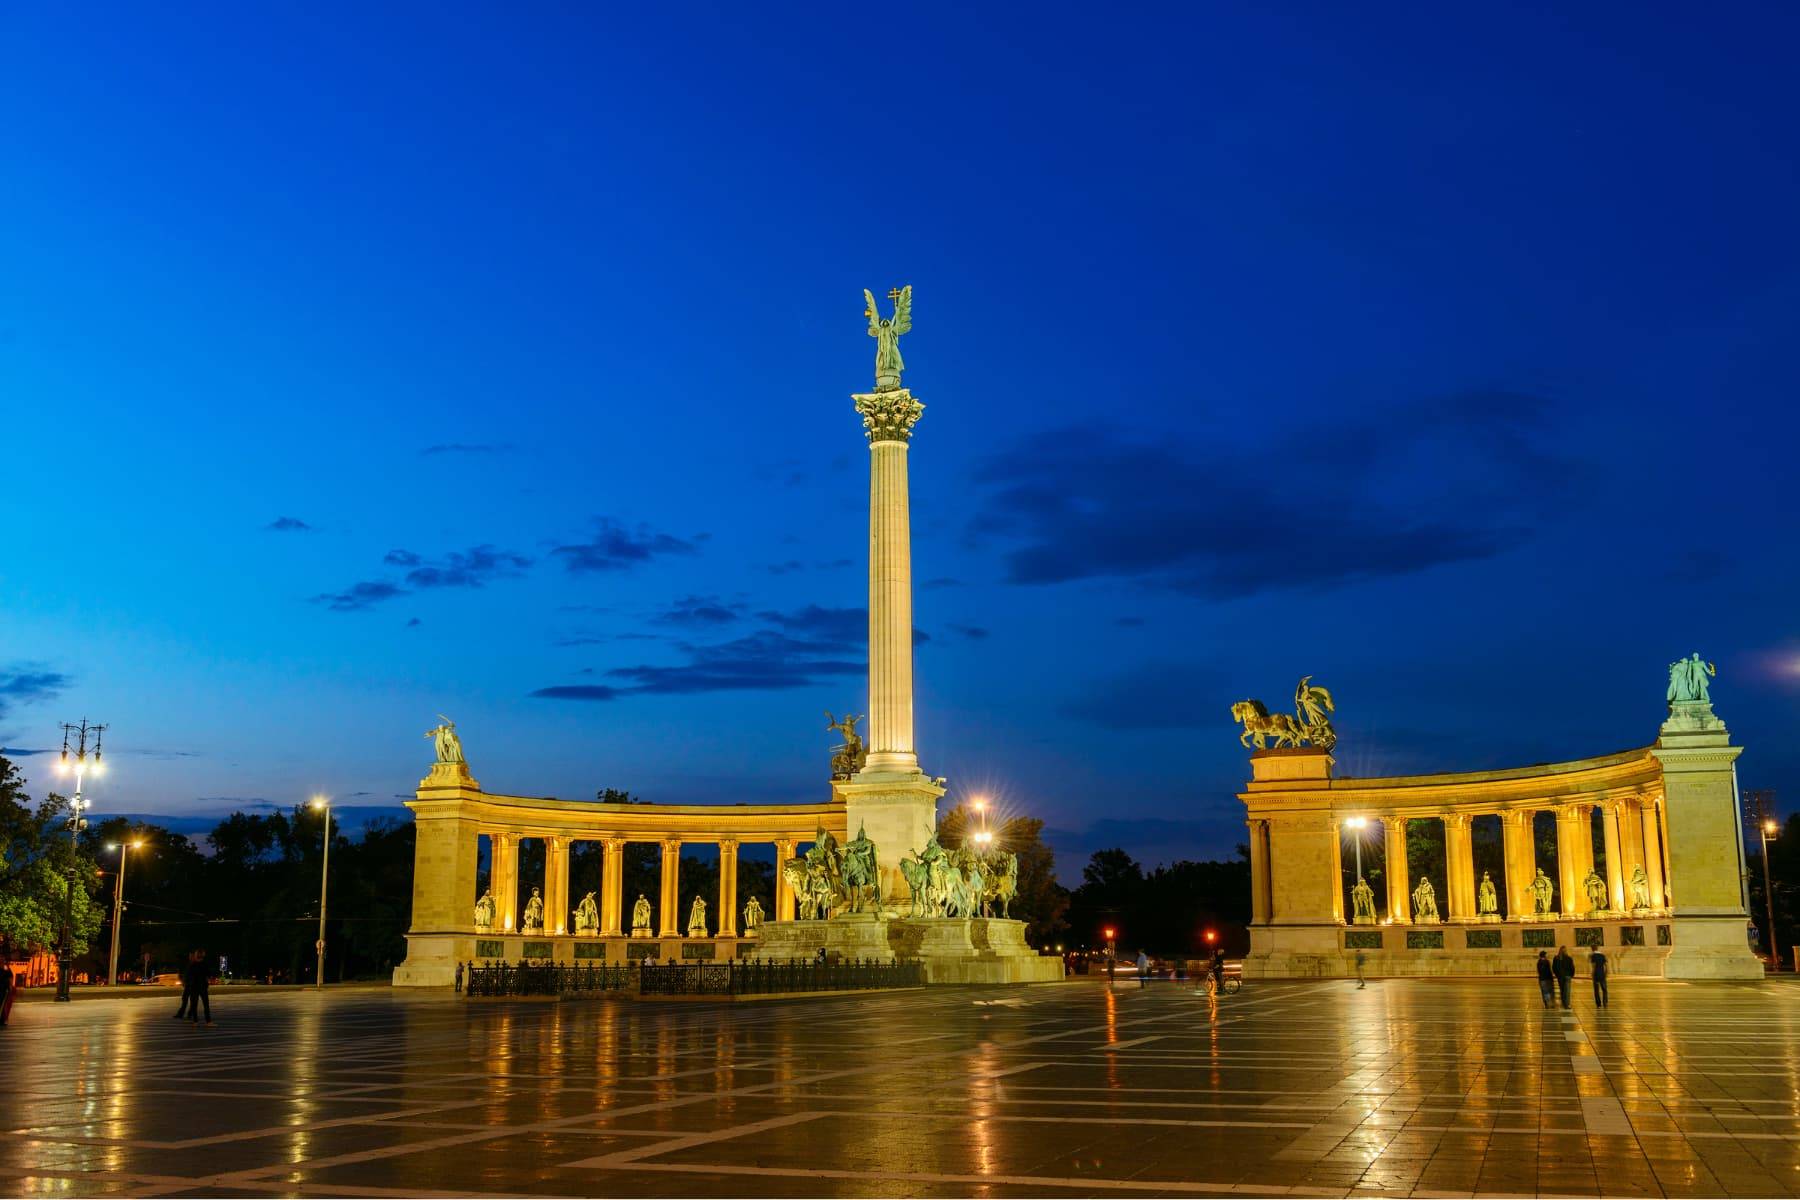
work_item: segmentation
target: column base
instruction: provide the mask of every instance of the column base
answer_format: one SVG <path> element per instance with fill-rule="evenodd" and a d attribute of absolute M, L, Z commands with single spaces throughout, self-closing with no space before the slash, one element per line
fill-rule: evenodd
<path fill-rule="evenodd" d="M 854 839 L 860 830 L 875 843 L 880 887 L 882 915 L 897 918 L 910 903 L 910 891 L 898 867 L 900 860 L 923 849 L 936 830 L 936 802 L 944 793 L 944 788 L 918 770 L 896 771 L 878 770 L 871 764 L 851 779 L 832 782 L 834 798 L 845 803 L 847 839 Z"/>

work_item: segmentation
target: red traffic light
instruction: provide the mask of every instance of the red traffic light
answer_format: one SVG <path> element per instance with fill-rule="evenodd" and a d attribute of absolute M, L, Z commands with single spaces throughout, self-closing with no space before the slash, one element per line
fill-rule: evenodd
<path fill-rule="evenodd" d="M 1215 931 L 1209 929 L 1205 931 L 1204 936 L 1206 942 L 1210 944 L 1216 941 L 1217 936 Z"/>
<path fill-rule="evenodd" d="M 1106 927 L 1103 932 L 1106 939 L 1110 941 L 1114 939 L 1115 931 L 1113 927 Z"/>

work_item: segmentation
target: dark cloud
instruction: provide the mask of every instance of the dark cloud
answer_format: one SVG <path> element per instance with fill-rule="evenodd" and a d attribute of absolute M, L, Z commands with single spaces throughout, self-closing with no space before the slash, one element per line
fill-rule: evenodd
<path fill-rule="evenodd" d="M 1520 546 L 1575 499 L 1582 470 L 1542 448 L 1552 437 L 1547 400 L 1518 392 L 1466 392 L 1325 428 L 1297 429 L 1250 453 L 1241 447 L 1193 450 L 1166 443 L 1135 443 L 1098 428 L 1039 435 L 988 461 L 975 475 L 985 497 L 969 531 L 975 540 L 1012 543 L 1002 556 L 1011 582 L 1043 584 L 1094 578 L 1140 579 L 1204 597 L 1238 597 L 1283 587 L 1329 587 L 1359 579 L 1410 573 L 1442 564 L 1489 558 Z"/>
<path fill-rule="evenodd" d="M 767 564 L 764 569 L 769 573 L 775 575 L 783 575 L 804 569 L 804 564 L 798 560 L 789 559 L 783 562 Z"/>
<path fill-rule="evenodd" d="M 311 527 L 308 523 L 301 519 L 289 516 L 281 516 L 264 526 L 265 530 L 283 532 L 297 532 L 310 531 Z"/>
<path fill-rule="evenodd" d="M 651 618 L 659 624 L 694 627 L 718 626 L 739 621 L 746 606 L 741 603 L 725 601 L 711 595 L 690 595 L 676 600 L 665 610 Z"/>
<path fill-rule="evenodd" d="M 343 591 L 332 593 L 322 593 L 311 598 L 313 603 L 323 604 L 332 611 L 347 612 L 367 609 L 404 593 L 404 589 L 389 581 L 369 580 L 355 583 Z"/>
<path fill-rule="evenodd" d="M 654 531 L 640 524 L 634 531 L 609 518 L 596 519 L 594 534 L 588 541 L 556 546 L 551 553 L 561 558 L 568 572 L 579 573 L 627 569 L 658 557 L 695 554 L 701 536 L 685 539 Z"/>
<path fill-rule="evenodd" d="M 56 698 L 70 685 L 72 679 L 63 673 L 48 670 L 36 664 L 21 663 L 0 670 L 0 718 L 6 717 L 14 708 Z"/>
<path fill-rule="evenodd" d="M 572 685 L 541 688 L 531 693 L 532 697 L 563 700 L 591 701 L 605 701 L 614 699 L 621 694 L 619 689 L 600 685 Z"/>
<path fill-rule="evenodd" d="M 408 568 L 418 566 L 422 561 L 421 557 L 416 553 L 403 549 L 395 549 L 389 551 L 382 560 L 384 565 Z"/>
<path fill-rule="evenodd" d="M 762 610 L 756 616 L 783 632 L 819 649 L 836 652 L 859 651 L 867 645 L 868 625 L 867 608 L 837 608 L 809 605 L 793 611 Z"/>
<path fill-rule="evenodd" d="M 34 748 L 0 747 L 0 754 L 9 758 L 20 758 L 59 752 L 56 748 Z"/>
<path fill-rule="evenodd" d="M 990 636 L 990 631 L 984 627 L 966 624 L 950 623 L 947 628 L 968 640 L 984 640 Z"/>
<path fill-rule="evenodd" d="M 415 616 L 409 619 L 406 624 L 405 628 L 414 628 L 419 627 L 422 623 L 421 619 Z"/>
<path fill-rule="evenodd" d="M 423 562 L 413 568 L 404 578 L 410 587 L 421 590 L 437 588 L 472 588 L 481 586 L 490 579 L 514 575 L 531 565 L 531 560 L 522 555 L 484 544 L 462 552 L 452 552 L 436 562 Z"/>
<path fill-rule="evenodd" d="M 476 455 L 491 455 L 509 453 L 515 448 L 512 444 L 506 443 L 483 444 L 445 443 L 426 447 L 420 452 L 422 456 L 431 456 L 455 454 Z"/>

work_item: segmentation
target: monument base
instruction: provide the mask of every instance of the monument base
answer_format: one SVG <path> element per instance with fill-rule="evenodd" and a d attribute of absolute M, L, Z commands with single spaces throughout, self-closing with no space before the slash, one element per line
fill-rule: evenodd
<path fill-rule="evenodd" d="M 823 949 L 828 957 L 918 960 L 928 984 L 1007 984 L 1058 981 L 1064 974 L 1061 956 L 1039 954 L 1025 943 L 1023 921 L 989 918 L 903 918 L 881 921 L 866 913 L 841 916 L 827 920 L 764 922 L 759 945 L 748 952 L 756 957 L 775 959 L 812 959 Z"/>
<path fill-rule="evenodd" d="M 883 770 L 870 765 L 850 779 L 832 781 L 833 799 L 845 803 L 847 836 L 853 838 L 862 831 L 876 844 L 880 895 L 887 898 L 882 909 L 887 916 L 897 916 L 910 891 L 898 864 L 909 853 L 922 851 L 936 831 L 936 804 L 945 789 L 918 770 Z"/>

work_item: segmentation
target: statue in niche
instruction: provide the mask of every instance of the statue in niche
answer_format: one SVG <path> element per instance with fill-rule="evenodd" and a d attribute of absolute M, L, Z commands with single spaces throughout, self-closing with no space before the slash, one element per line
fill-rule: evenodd
<path fill-rule="evenodd" d="M 697 894 L 693 900 L 691 907 L 687 930 L 687 936 L 693 938 L 705 938 L 709 936 L 706 915 L 707 906 L 705 900 Z"/>
<path fill-rule="evenodd" d="M 745 936 L 756 936 L 764 919 L 764 911 L 757 897 L 751 896 L 745 907 L 743 915 L 743 931 Z"/>
<path fill-rule="evenodd" d="M 1608 886 L 1605 879 L 1595 870 L 1591 868 L 1583 882 L 1583 888 L 1590 906 L 1590 911 L 1603 912 L 1609 910 Z"/>
<path fill-rule="evenodd" d="M 522 931 L 528 933 L 541 933 L 543 928 L 544 904 L 539 889 L 534 887 L 530 898 L 524 910 Z"/>
<path fill-rule="evenodd" d="M 598 932 L 599 914 L 595 892 L 589 891 L 574 911 L 573 925 L 576 934 L 591 936 Z"/>
<path fill-rule="evenodd" d="M 1437 922 L 1441 920 L 1435 900 L 1435 891 L 1428 877 L 1422 877 L 1412 896 L 1415 920 L 1421 922 Z"/>
<path fill-rule="evenodd" d="M 425 737 L 434 740 L 436 763 L 464 763 L 465 759 L 459 737 L 456 733 L 454 722 L 439 713 L 441 724 L 425 733 Z"/>
<path fill-rule="evenodd" d="M 1709 686 L 1709 677 L 1716 677 L 1716 664 L 1704 661 L 1696 651 L 1689 657 L 1670 664 L 1667 700 L 1670 704 L 1695 702 L 1710 703 Z"/>
<path fill-rule="evenodd" d="M 857 836 L 845 846 L 842 862 L 843 884 L 848 894 L 850 912 L 859 912 L 867 899 L 879 915 L 880 907 L 880 892 L 876 844 L 866 836 L 866 831 L 860 824 Z"/>
<path fill-rule="evenodd" d="M 881 318 L 872 293 L 865 288 L 865 316 L 868 321 L 868 334 L 878 342 L 875 364 L 876 390 L 892 390 L 901 387 L 901 375 L 905 366 L 898 344 L 899 337 L 911 330 L 912 286 L 890 290 L 888 298 L 894 302 L 894 316 L 890 319 Z"/>
<path fill-rule="evenodd" d="M 848 780 L 863 768 L 866 758 L 866 746 L 863 738 L 856 730 L 856 724 L 862 720 L 862 716 L 846 713 L 842 719 L 834 718 L 830 710 L 825 710 L 828 721 L 827 731 L 835 731 L 843 738 L 842 744 L 833 749 L 831 760 L 831 777 L 835 780 Z"/>
<path fill-rule="evenodd" d="M 1640 863 L 1635 866 L 1629 882 L 1634 910 L 1643 910 L 1650 908 L 1649 883 L 1644 866 Z"/>
<path fill-rule="evenodd" d="M 1497 891 L 1491 879 L 1490 873 L 1484 870 L 1482 880 L 1478 888 L 1477 901 L 1478 914 L 1482 916 L 1498 915 L 1498 902 Z"/>
<path fill-rule="evenodd" d="M 484 932 L 491 930 L 494 922 L 496 905 L 490 890 L 485 890 L 474 906 L 474 923 L 477 929 Z"/>
<path fill-rule="evenodd" d="M 631 937 L 646 937 L 652 935 L 652 906 L 644 895 L 640 894 L 633 907 Z"/>
<path fill-rule="evenodd" d="M 1360 875 L 1351 891 L 1354 924 L 1376 924 L 1375 901 L 1373 890 Z"/>
<path fill-rule="evenodd" d="M 1554 892 L 1554 885 L 1541 868 L 1536 869 L 1535 876 L 1528 888 L 1533 898 L 1534 914 L 1541 917 L 1551 915 Z"/>

